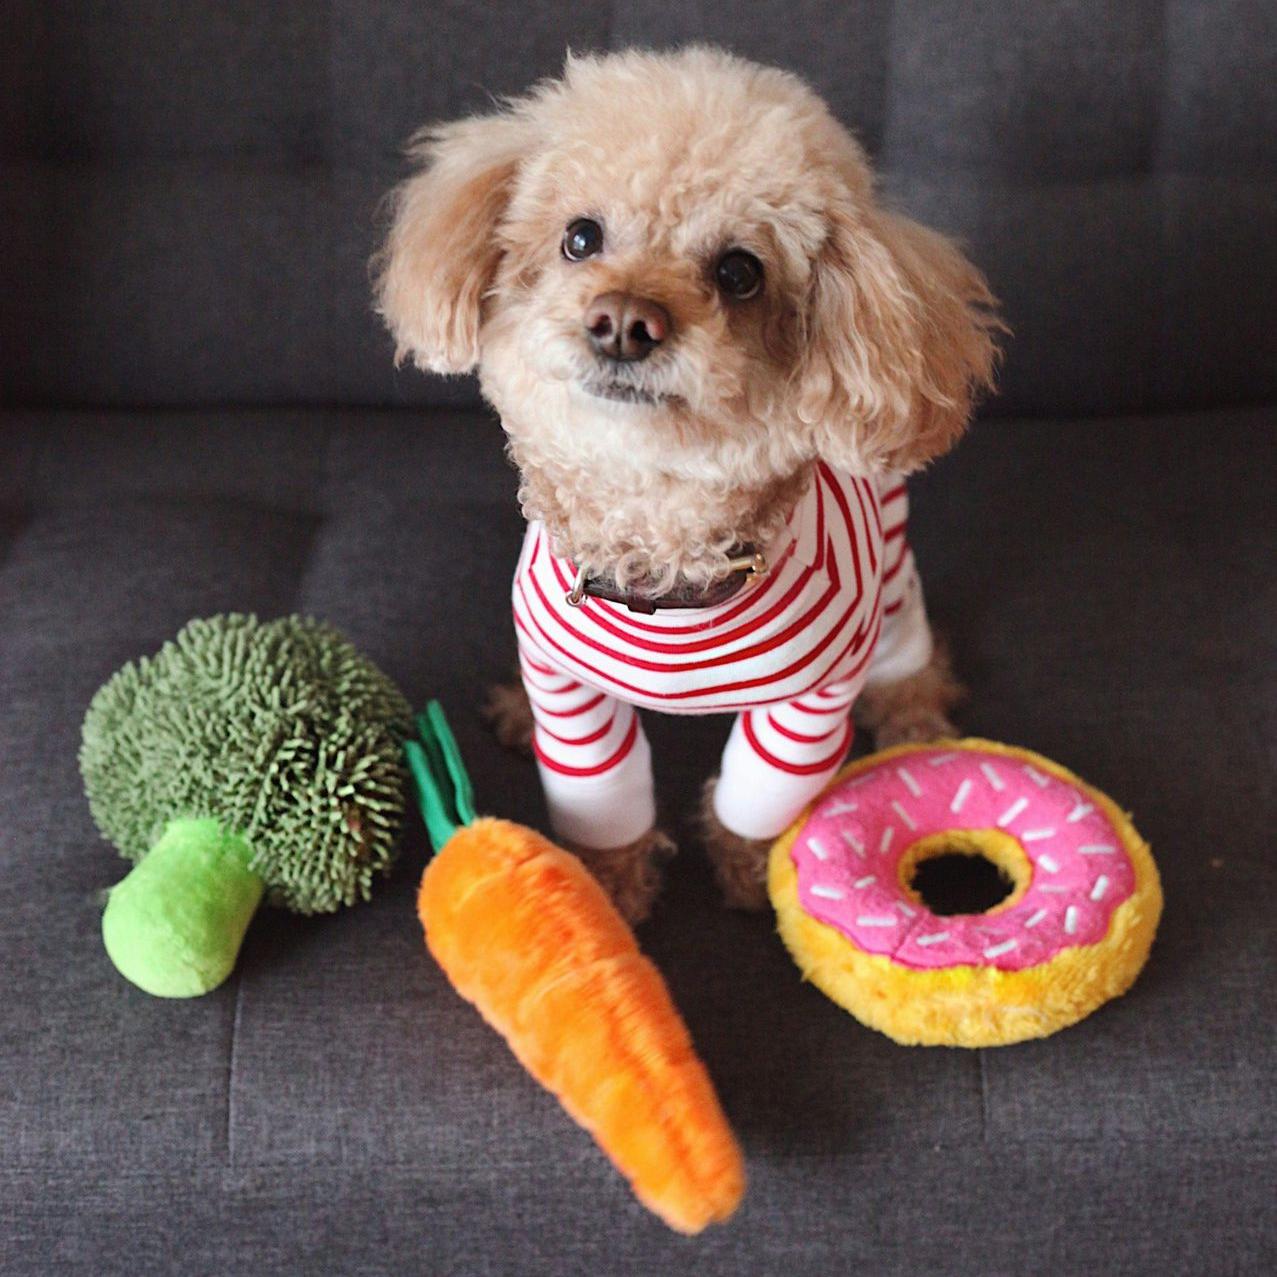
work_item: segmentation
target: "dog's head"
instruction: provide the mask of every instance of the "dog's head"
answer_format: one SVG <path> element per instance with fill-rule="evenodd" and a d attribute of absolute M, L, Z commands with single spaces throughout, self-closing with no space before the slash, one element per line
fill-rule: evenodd
<path fill-rule="evenodd" d="M 695 47 L 675 54 L 630 53 L 569 59 L 564 75 L 497 113 L 428 129 L 415 147 L 423 168 L 396 192 L 393 225 L 380 260 L 378 302 L 403 356 L 438 372 L 478 369 L 524 465 L 557 467 L 560 491 L 578 476 L 625 473 L 628 485 L 650 490 L 660 474 L 712 489 L 757 488 L 794 474 L 818 457 L 851 471 L 910 470 L 949 448 L 966 424 L 974 391 L 989 383 L 994 359 L 992 301 L 982 277 L 947 240 L 879 207 L 863 152 L 814 94 L 793 75 Z"/>

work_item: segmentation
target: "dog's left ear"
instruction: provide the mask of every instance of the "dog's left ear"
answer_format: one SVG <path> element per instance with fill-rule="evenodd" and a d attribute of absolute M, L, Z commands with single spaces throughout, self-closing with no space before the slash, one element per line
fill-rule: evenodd
<path fill-rule="evenodd" d="M 985 279 L 946 238 L 908 220 L 873 207 L 863 211 L 848 201 L 829 209 L 829 233 L 812 273 L 804 325 L 806 341 L 796 382 L 798 415 L 813 428 L 813 451 L 839 468 L 855 471 L 911 471 L 951 448 L 966 427 L 976 392 L 991 387 L 997 354 L 994 335 L 1003 328 Z"/>
<path fill-rule="evenodd" d="M 518 165 L 531 148 L 530 125 L 514 111 L 447 123 L 424 131 L 416 140 L 411 154 L 423 164 L 423 169 L 393 192 L 393 222 L 385 244 L 375 260 L 377 306 L 396 340 L 396 363 L 409 354 L 418 366 L 440 373 L 468 373 L 479 363 L 483 301 L 495 275 L 502 254 L 497 230 Z"/>

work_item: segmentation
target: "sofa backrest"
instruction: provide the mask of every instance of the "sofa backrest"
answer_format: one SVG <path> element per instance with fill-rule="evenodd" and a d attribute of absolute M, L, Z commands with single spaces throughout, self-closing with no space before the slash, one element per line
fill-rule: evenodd
<path fill-rule="evenodd" d="M 256 0 L 9 1 L 0 17 L 0 376 L 6 401 L 32 404 L 441 403 L 474 400 L 474 386 L 392 369 L 389 342 L 370 310 L 367 261 L 377 239 L 377 201 L 404 171 L 400 146 L 422 121 L 469 112 L 560 67 L 565 49 L 708 40 L 803 72 L 869 146 L 892 198 L 907 211 L 964 238 L 1002 297 L 1016 334 L 1004 369 L 1000 411 L 1060 415 L 1269 400 L 1277 389 L 1277 7 L 1272 0 L 729 0 L 628 0 L 596 5 L 467 0 L 336 0 L 269 4 Z"/>

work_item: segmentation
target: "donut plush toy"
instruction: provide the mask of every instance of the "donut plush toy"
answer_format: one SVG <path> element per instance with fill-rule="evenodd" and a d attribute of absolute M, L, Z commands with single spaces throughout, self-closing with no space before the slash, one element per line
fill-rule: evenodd
<path fill-rule="evenodd" d="M 1148 956 L 1162 908 L 1159 877 L 1148 847 L 1116 803 L 1062 767 L 1026 750 L 975 739 L 892 748 L 849 764 L 775 845 L 770 857 L 769 886 L 782 938 L 806 976 L 858 1019 L 903 1044 L 991 1047 L 1044 1036 L 1078 1021 L 1131 986 Z M 982 913 L 937 914 L 914 889 L 915 876 L 925 861 L 957 853 L 992 861 L 1010 889 L 1004 900 Z"/>

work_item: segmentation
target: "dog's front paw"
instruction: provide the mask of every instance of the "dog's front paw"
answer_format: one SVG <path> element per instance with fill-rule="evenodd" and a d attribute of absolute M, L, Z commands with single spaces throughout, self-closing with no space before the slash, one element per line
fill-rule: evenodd
<path fill-rule="evenodd" d="M 619 912 L 632 927 L 648 917 L 662 884 L 661 865 L 676 853 L 676 845 L 662 830 L 652 829 L 630 844 L 619 848 L 602 850 L 582 848 L 569 843 L 565 844 L 578 856 L 607 892 Z"/>
<path fill-rule="evenodd" d="M 772 841 L 745 838 L 726 828 L 718 818 L 713 805 L 713 797 L 718 778 L 713 776 L 705 785 L 702 796 L 700 822 L 707 849 L 724 902 L 730 908 L 759 912 L 768 908 L 767 869 Z"/>

